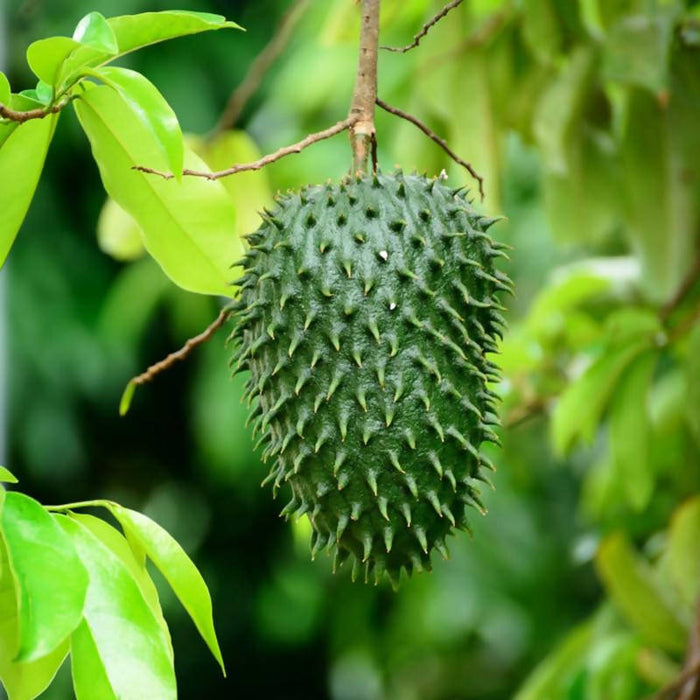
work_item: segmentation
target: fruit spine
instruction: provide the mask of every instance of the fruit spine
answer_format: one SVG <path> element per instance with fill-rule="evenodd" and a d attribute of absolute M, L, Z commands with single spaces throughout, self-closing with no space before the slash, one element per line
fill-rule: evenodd
<path fill-rule="evenodd" d="M 325 546 L 335 550 L 335 566 L 354 554 L 355 564 L 378 578 L 384 570 L 396 584 L 402 567 L 409 573 L 429 568 L 432 548 L 447 556 L 445 537 L 454 528 L 468 529 L 467 505 L 483 510 L 476 485 L 493 466 L 479 448 L 483 441 L 497 442 L 495 400 L 487 382 L 498 377 L 498 368 L 485 357 L 496 349 L 504 324 L 497 292 L 512 290 L 509 278 L 494 268 L 494 259 L 506 254 L 485 232 L 495 220 L 479 216 L 466 201 L 465 193 L 448 188 L 441 180 L 399 173 L 349 178 L 337 185 L 316 186 L 278 197 L 275 211 L 265 213 L 263 225 L 251 235 L 234 316 L 234 371 L 250 370 L 246 386 L 254 432 L 273 466 L 267 479 L 275 491 L 288 482 L 293 498 L 282 511 L 285 516 L 307 514 L 313 527 L 312 555 Z"/>

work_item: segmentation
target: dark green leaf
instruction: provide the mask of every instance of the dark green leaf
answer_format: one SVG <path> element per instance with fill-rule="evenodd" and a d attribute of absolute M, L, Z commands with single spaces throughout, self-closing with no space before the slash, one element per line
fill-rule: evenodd
<path fill-rule="evenodd" d="M 654 573 L 649 566 L 634 550 L 624 534 L 617 533 L 607 537 L 600 546 L 596 560 L 599 574 L 609 594 L 617 608 L 648 643 L 656 645 L 673 652 L 683 652 L 686 645 L 688 631 L 678 614 L 666 597 L 663 589 L 655 578 Z"/>
<path fill-rule="evenodd" d="M 127 15 L 111 18 L 107 20 L 113 30 L 118 42 L 120 55 L 150 45 L 166 40 L 207 31 L 228 28 L 242 29 L 239 25 L 226 20 L 223 16 L 213 14 L 175 10 L 176 11 L 150 12 L 133 15 Z"/>
<path fill-rule="evenodd" d="M 691 333 L 689 338 L 687 359 L 685 367 L 688 389 L 688 400 L 685 405 L 687 422 L 698 446 L 700 446 L 700 324 Z"/>
<path fill-rule="evenodd" d="M 35 661 L 23 662 L 16 660 L 19 641 L 19 618 L 15 585 L 10 569 L 4 541 L 0 536 L 0 680 L 10 700 L 32 700 L 38 696 L 48 687 L 67 655 L 69 646 L 68 641 L 64 640 L 50 653 Z"/>
<path fill-rule="evenodd" d="M 168 275 L 183 288 L 201 293 L 231 295 L 232 263 L 239 259 L 242 249 L 241 241 L 231 234 L 235 226 L 235 209 L 222 184 L 197 178 L 184 178 L 180 183 L 131 170 L 136 165 L 147 165 L 164 170 L 168 170 L 168 163 L 150 129 L 134 116 L 130 106 L 117 92 L 106 86 L 99 86 L 88 90 L 75 105 L 80 121 L 88 136 L 106 189 L 110 196 L 136 220 L 144 234 L 146 247 Z M 187 167 L 206 170 L 206 164 L 188 151 L 186 158 Z"/>
<path fill-rule="evenodd" d="M 72 518 L 55 515 L 55 519 L 72 541 L 82 562 L 88 571 L 90 580 L 83 615 L 105 675 L 117 698 L 152 698 L 156 700 L 176 699 L 176 684 L 168 640 L 145 599 L 141 589 L 122 560 L 83 525 Z M 81 660 L 85 662 L 84 669 L 98 662 L 88 657 Z M 79 639 L 79 643 L 85 643 L 84 650 L 90 646 L 85 639 Z M 104 677 L 100 676 L 104 686 Z"/>
<path fill-rule="evenodd" d="M 113 67 L 104 67 L 99 70 L 99 76 L 109 85 L 118 91 L 133 113 L 152 133 L 167 159 L 168 170 L 179 177 L 183 169 L 184 149 L 182 133 L 175 113 L 154 85 L 139 73 L 125 68 Z"/>
<path fill-rule="evenodd" d="M 48 148 L 53 133 L 57 115 L 53 115 L 42 119 L 31 120 L 16 128 L 2 145 L 0 152 L 0 179 L 3 183 L 0 189 L 0 210 L 3 214 L 0 218 L 0 268 L 3 265 L 29 207 L 41 173 Z"/>
<path fill-rule="evenodd" d="M 39 503 L 21 493 L 13 492 L 7 494 L 1 520 L 11 569 L 16 581 L 18 598 L 20 637 L 16 659 L 23 661 L 32 661 L 54 651 L 79 624 L 87 589 L 87 574 L 79 559 L 71 542 Z"/>
<path fill-rule="evenodd" d="M 648 405 L 648 396 L 657 356 L 656 352 L 647 352 L 635 359 L 624 373 L 615 392 L 610 414 L 610 436 L 614 467 L 616 475 L 623 487 L 629 502 L 636 510 L 642 510 L 648 505 L 654 490 L 654 478 L 653 465 L 650 459 L 650 431 Z"/>
<path fill-rule="evenodd" d="M 0 465 L 0 482 L 11 483 L 18 483 L 18 479 L 6 468 Z"/>
<path fill-rule="evenodd" d="M 92 47 L 109 54 L 116 55 L 119 49 L 116 37 L 112 28 L 104 17 L 98 12 L 93 11 L 82 18 L 76 27 L 73 35 L 73 39 L 85 45 Z"/>
<path fill-rule="evenodd" d="M 566 698 L 566 691 L 576 673 L 583 665 L 594 638 L 593 634 L 594 630 L 592 623 L 588 622 L 575 628 L 568 635 L 545 660 L 538 665 L 515 696 L 514 700 L 544 700 L 544 698 Z"/>
<path fill-rule="evenodd" d="M 112 511 L 130 537 L 138 543 L 165 577 L 180 601 L 189 614 L 214 657 L 225 671 L 213 623 L 211 598 L 205 582 L 194 564 L 177 542 L 159 525 L 141 513 L 113 504 Z"/>

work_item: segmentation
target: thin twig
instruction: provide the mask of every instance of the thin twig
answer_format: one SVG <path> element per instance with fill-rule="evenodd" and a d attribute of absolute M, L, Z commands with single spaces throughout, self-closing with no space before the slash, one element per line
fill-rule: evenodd
<path fill-rule="evenodd" d="M 678 693 L 688 682 L 697 678 L 700 673 L 700 661 L 696 664 L 686 669 L 674 680 L 655 694 L 647 698 L 647 700 L 673 700 L 678 698 Z"/>
<path fill-rule="evenodd" d="M 683 684 L 680 690 L 678 700 L 698 700 L 700 697 L 700 599 L 698 599 L 696 609 L 696 614 L 689 638 L 688 646 L 683 671 L 693 671 L 690 676 Z"/>
<path fill-rule="evenodd" d="M 420 129 L 423 133 L 440 146 L 455 162 L 464 167 L 477 182 L 481 199 L 483 201 L 485 196 L 483 179 L 474 169 L 470 164 L 459 157 L 452 151 L 445 140 L 439 137 L 430 129 L 415 117 L 397 108 L 391 106 L 377 97 L 376 104 L 386 111 L 410 122 Z"/>
<path fill-rule="evenodd" d="M 0 102 L 0 117 L 20 124 L 33 119 L 42 119 L 52 114 L 60 112 L 71 100 L 65 99 L 49 107 L 38 108 L 25 111 L 16 111 L 5 105 Z"/>
<path fill-rule="evenodd" d="M 351 143 L 353 154 L 352 172 L 364 171 L 376 137 L 375 122 L 375 105 L 377 97 L 377 72 L 379 37 L 380 0 L 362 0 L 362 12 L 360 41 L 357 71 L 354 91 L 349 116 L 355 119 L 350 131 Z"/>
<path fill-rule="evenodd" d="M 151 366 L 144 372 L 131 380 L 130 384 L 137 386 L 142 385 L 152 380 L 155 376 L 168 369 L 174 364 L 187 358 L 196 347 L 208 341 L 214 334 L 226 321 L 232 312 L 229 308 L 224 308 L 220 313 L 214 322 L 209 325 L 203 332 L 196 336 L 189 339 L 181 349 L 168 355 L 167 357 Z"/>
<path fill-rule="evenodd" d="M 232 175 L 240 172 L 258 170 L 288 155 L 299 153 L 309 146 L 338 134 L 348 129 L 357 121 L 357 117 L 349 117 L 325 130 L 309 135 L 297 143 L 284 147 L 253 162 L 244 164 L 236 164 L 224 170 L 212 172 L 192 170 L 188 169 L 183 170 L 183 175 L 204 178 L 210 180 L 215 180 Z M 162 177 L 167 180 L 175 178 L 173 174 L 142 166 L 132 166 L 133 170 Z"/>
<path fill-rule="evenodd" d="M 700 254 L 696 259 L 690 270 L 673 296 L 661 309 L 660 316 L 662 322 L 666 323 L 675 310 L 679 307 L 700 279 Z"/>
<path fill-rule="evenodd" d="M 216 126 L 211 135 L 213 137 L 226 130 L 233 128 L 250 98 L 255 92 L 270 68 L 287 46 L 296 26 L 301 19 L 309 3 L 309 0 L 295 0 L 280 21 L 270 41 L 258 55 L 252 63 L 242 82 L 232 94 Z"/>
<path fill-rule="evenodd" d="M 456 59 L 462 56 L 465 52 L 483 47 L 497 35 L 507 24 L 516 12 L 511 1 L 500 9 L 494 12 L 471 34 L 451 48 L 444 52 L 435 56 L 417 69 L 416 74 L 423 78 L 438 68 L 445 63 L 454 64 Z"/>
<path fill-rule="evenodd" d="M 402 47 L 380 46 L 382 50 L 401 53 L 405 53 L 418 46 L 422 38 L 426 36 L 431 28 L 447 15 L 452 10 L 462 3 L 463 0 L 452 0 L 436 15 L 430 19 L 416 35 L 411 43 Z"/>

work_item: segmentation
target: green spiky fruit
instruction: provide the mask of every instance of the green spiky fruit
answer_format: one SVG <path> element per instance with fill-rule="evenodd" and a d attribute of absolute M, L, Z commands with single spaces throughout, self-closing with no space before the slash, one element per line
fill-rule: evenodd
<path fill-rule="evenodd" d="M 495 397 L 486 384 L 498 371 L 487 359 L 504 324 L 496 293 L 510 290 L 510 279 L 494 268 L 494 259 L 506 254 L 485 232 L 494 220 L 478 216 L 461 194 L 435 179 L 399 173 L 349 179 L 338 185 L 308 187 L 299 193 L 280 197 L 276 208 L 249 238 L 250 249 L 245 258 L 240 297 L 234 314 L 235 368 L 251 372 L 245 389 L 253 407 L 251 419 L 265 449 L 264 458 L 274 461 L 268 479 L 277 488 L 288 482 L 294 496 L 282 513 L 308 514 L 313 527 L 312 554 L 325 545 L 335 549 L 337 564 L 352 556 L 377 578 L 385 570 L 395 583 L 403 566 L 409 573 L 429 568 L 431 549 L 446 554 L 445 538 L 453 528 L 467 529 L 467 506 L 481 508 L 476 485 L 490 464 L 479 448 L 484 440 L 495 441 Z"/>

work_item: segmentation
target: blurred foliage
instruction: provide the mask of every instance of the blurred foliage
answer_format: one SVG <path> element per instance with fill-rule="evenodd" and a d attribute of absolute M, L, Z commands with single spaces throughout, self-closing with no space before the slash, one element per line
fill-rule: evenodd
<path fill-rule="evenodd" d="M 62 119 L 44 178 L 7 268 L 9 316 L 10 454 L 7 461 L 32 495 L 47 503 L 102 495 L 140 509 L 165 526 L 195 558 L 211 587 L 220 639 L 230 678 L 223 680 L 198 643 L 195 630 L 164 589 L 163 601 L 173 634 L 182 697 L 332 698 L 339 700 L 533 699 L 634 700 L 652 692 L 679 675 L 700 582 L 700 351 L 698 256 L 700 229 L 700 4 L 692 0 L 467 0 L 408 54 L 381 54 L 381 97 L 423 119 L 486 177 L 485 211 L 507 215 L 493 233 L 514 246 L 510 271 L 518 290 L 500 360 L 504 367 L 502 450 L 494 451 L 496 492 L 484 494 L 490 514 L 474 522 L 474 538 L 453 539 L 451 562 L 437 562 L 433 573 L 403 583 L 399 592 L 351 584 L 346 574 L 330 575 L 330 560 L 309 561 L 307 523 L 284 524 L 260 483 L 265 473 L 244 426 L 241 379 L 227 380 L 227 352 L 220 337 L 137 395 L 128 418 L 116 417 L 120 392 L 129 377 L 200 331 L 217 314 L 216 300 L 177 290 L 149 258 L 120 263 L 102 254 L 95 243 L 104 196 L 85 140 L 73 118 Z M 219 151 L 201 141 L 204 161 L 245 160 L 299 139 L 345 116 L 353 86 L 359 17 L 352 0 L 312 2 L 300 27 Z M 188 9 L 223 13 L 248 29 L 246 35 L 189 37 L 126 58 L 124 64 L 148 74 L 173 106 L 185 131 L 206 135 L 288 5 L 287 1 L 190 0 Z M 11 84 L 32 84 L 23 51 L 34 38 L 69 33 L 76 19 L 92 9 L 110 15 L 170 7 L 164 0 L 10 0 L 5 9 Z M 340 136 L 268 167 L 263 176 L 227 180 L 241 220 L 251 227 L 269 192 L 342 176 L 350 164 L 348 143 Z M 378 113 L 379 164 L 448 173 L 451 182 L 473 186 L 465 173 L 411 125 Z M 383 0 L 382 43 L 404 45 L 443 2 L 429 0 Z M 99 228 L 100 247 L 121 260 L 138 257 L 128 222 L 105 210 Z M 70 680 L 63 671 L 45 698 L 70 698 Z"/>

